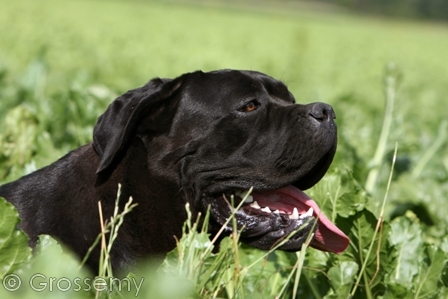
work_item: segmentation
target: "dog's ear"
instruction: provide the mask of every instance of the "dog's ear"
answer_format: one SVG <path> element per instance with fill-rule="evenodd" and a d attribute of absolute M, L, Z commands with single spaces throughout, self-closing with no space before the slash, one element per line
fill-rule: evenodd
<path fill-rule="evenodd" d="M 118 154 L 122 151 L 137 129 L 137 127 L 144 117 L 147 125 L 153 120 L 154 127 L 157 127 L 157 120 L 162 115 L 164 110 L 175 110 L 175 104 L 172 103 L 176 93 L 182 82 L 182 77 L 173 80 L 169 79 L 161 79 L 157 78 L 152 80 L 142 87 L 137 89 L 131 90 L 119 97 L 111 103 L 105 113 L 100 116 L 94 128 L 93 137 L 93 144 L 94 148 L 100 157 L 100 162 L 96 173 L 98 174 L 107 168 L 114 160 Z"/>

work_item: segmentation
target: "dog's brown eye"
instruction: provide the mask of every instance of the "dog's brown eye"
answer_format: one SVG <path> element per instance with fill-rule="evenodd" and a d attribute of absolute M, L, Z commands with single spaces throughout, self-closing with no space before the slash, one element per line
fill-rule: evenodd
<path fill-rule="evenodd" d="M 249 102 L 246 105 L 240 109 L 240 111 L 245 112 L 250 112 L 256 110 L 259 106 L 258 102 L 254 100 Z"/>

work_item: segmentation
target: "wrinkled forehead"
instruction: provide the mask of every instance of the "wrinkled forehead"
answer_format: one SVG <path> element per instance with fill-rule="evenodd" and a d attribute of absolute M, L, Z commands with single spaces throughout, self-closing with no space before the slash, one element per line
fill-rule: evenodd
<path fill-rule="evenodd" d="M 280 103 L 281 104 L 293 104 L 295 100 L 285 85 L 281 82 L 261 73 L 252 71 L 219 70 L 207 73 L 198 72 L 190 74 L 186 86 L 186 94 L 188 95 L 190 104 L 210 105 L 215 106 L 219 104 L 221 109 L 230 108 L 244 101 L 255 99 L 262 100 L 262 99 Z"/>
<path fill-rule="evenodd" d="M 293 96 L 289 91 L 285 84 L 282 82 L 262 73 L 254 71 L 241 71 L 242 74 L 260 82 L 263 87 L 272 99 L 279 101 L 285 102 L 289 104 L 295 103 L 295 100 Z"/>

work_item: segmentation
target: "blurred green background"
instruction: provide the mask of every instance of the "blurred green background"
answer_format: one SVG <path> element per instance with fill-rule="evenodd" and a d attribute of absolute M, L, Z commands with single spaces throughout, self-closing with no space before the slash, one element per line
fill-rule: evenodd
<path fill-rule="evenodd" d="M 46 0 L 40 1 L 17 0 L 13 2 L 0 0 L 0 101 L 0 124 L 0 181 L 9 181 L 53 161 L 71 149 L 90 141 L 96 119 L 116 96 L 128 90 L 142 85 L 153 77 L 174 77 L 189 71 L 227 68 L 259 70 L 285 82 L 300 103 L 323 101 L 332 104 L 336 110 L 340 140 L 335 166 L 347 165 L 361 184 L 365 184 L 372 167 L 376 167 L 378 174 L 374 184 L 368 190 L 374 198 L 382 198 L 390 168 L 388 162 L 396 142 L 398 146 L 396 188 L 392 188 L 392 201 L 415 205 L 429 213 L 432 223 L 445 222 L 446 208 L 439 208 L 431 202 L 444 203 L 448 193 L 448 155 L 444 120 L 448 120 L 448 23 L 415 19 L 395 19 L 377 15 L 357 14 L 355 10 L 325 2 L 275 1 L 211 1 L 182 2 L 133 0 L 129 1 Z M 394 69 L 388 72 L 396 81 L 394 108 L 387 143 L 380 160 L 372 164 L 385 115 L 385 80 L 388 66 Z"/>
<path fill-rule="evenodd" d="M 258 70 L 286 83 L 299 103 L 322 101 L 335 106 L 339 131 L 339 148 L 328 181 L 338 178 L 348 191 L 370 199 L 368 208 L 378 215 L 391 169 L 392 153 L 397 143 L 398 153 L 384 218 L 389 219 L 404 215 L 422 230 L 423 242 L 440 247 L 446 259 L 448 252 L 448 61 L 448 24 L 445 20 L 448 10 L 444 1 L 276 1 L 232 1 L 58 0 L 0 0 L 0 184 L 12 180 L 54 161 L 69 151 L 91 140 L 93 127 L 97 118 L 114 98 L 125 91 L 141 86 L 154 77 L 175 77 L 185 72 L 226 68 Z M 393 105 L 384 146 L 379 141 L 386 113 L 386 98 Z M 367 188 L 369 195 L 359 192 L 358 186 Z M 351 175 L 359 182 L 359 186 L 350 181 Z M 339 187 L 331 185 L 334 192 Z"/>
<path fill-rule="evenodd" d="M 17 149 L 10 146 L 23 147 L 24 152 L 32 150 L 34 140 L 28 137 L 19 145 L 10 140 L 20 136 L 17 130 L 31 130 L 30 126 L 20 128 L 13 124 L 17 116 L 35 124 L 36 138 L 47 138 L 45 133 L 51 133 L 46 142 L 61 152 L 52 155 L 46 151 L 47 159 L 36 157 L 37 150 L 20 154 L 20 159 L 9 164 L 9 169 L 21 162 L 21 167 L 34 159 L 39 167 L 66 151 L 91 140 L 91 129 L 97 117 L 115 96 L 143 84 L 153 77 L 174 77 L 183 73 L 200 69 L 205 71 L 226 68 L 259 70 L 285 82 L 299 102 L 325 101 L 335 106 L 342 140 L 348 144 L 365 166 L 365 174 L 376 147 L 383 119 L 385 102 L 384 89 L 385 68 L 391 62 L 397 66 L 398 90 L 389 145 L 390 150 L 398 140 L 400 154 L 408 169 L 416 164 L 436 139 L 440 123 L 448 117 L 447 101 L 448 87 L 448 27 L 446 23 L 407 19 L 394 19 L 355 13 L 346 7 L 357 8 L 356 1 L 347 6 L 331 5 L 325 2 L 276 1 L 211 1 L 182 2 L 133 0 L 129 1 L 46 0 L 37 2 L 24 0 L 10 1 L 0 0 L 2 8 L 0 12 L 0 120 L 3 124 L 3 152 L 0 156 L 0 161 L 10 161 Z M 447 175 L 446 143 L 428 164 L 437 170 L 437 176 L 445 182 Z M 7 176 L 4 166 L 0 181 Z M 23 111 L 11 111 L 19 106 L 23 107 Z M 11 179 L 21 175 L 20 170 Z"/>

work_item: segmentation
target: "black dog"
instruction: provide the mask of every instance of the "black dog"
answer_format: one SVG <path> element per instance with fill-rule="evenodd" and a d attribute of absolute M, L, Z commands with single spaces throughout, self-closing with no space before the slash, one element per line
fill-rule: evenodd
<path fill-rule="evenodd" d="M 97 202 L 102 201 L 104 219 L 108 219 L 113 213 L 118 183 L 122 184 L 122 206 L 131 195 L 138 205 L 125 219 L 111 253 L 114 270 L 126 268 L 138 259 L 151 254 L 163 254 L 175 248 L 175 236 L 179 237 L 186 217 L 185 204 L 190 203 L 193 213 L 204 212 L 211 206 L 210 233 L 214 235 L 232 213 L 226 200 L 234 193 L 236 204 L 241 202 L 244 191 L 253 187 L 254 192 L 236 213 L 238 228 L 245 226 L 240 239 L 244 242 L 260 249 L 270 249 L 292 232 L 302 228 L 279 249 L 298 251 L 313 228 L 316 235 L 310 245 L 324 251 L 341 252 L 348 246 L 348 238 L 321 213 L 317 205 L 300 190 L 310 188 L 320 180 L 329 167 L 336 149 L 337 137 L 334 112 L 330 106 L 322 103 L 298 105 L 284 84 L 262 73 L 250 71 L 221 70 L 207 73 L 197 72 L 185 74 L 175 79 L 154 79 L 141 88 L 129 91 L 115 100 L 98 120 L 93 133 L 93 142 L 73 151 L 54 163 L 16 181 L 0 187 L 0 194 L 16 206 L 22 219 L 21 228 L 29 235 L 31 247 L 35 245 L 39 234 L 49 234 L 66 244 L 82 258 L 101 230 Z M 98 267 L 99 247 L 91 255 L 87 263 L 95 272 Z M 230 224 L 225 231 L 228 235 L 231 231 Z"/>

